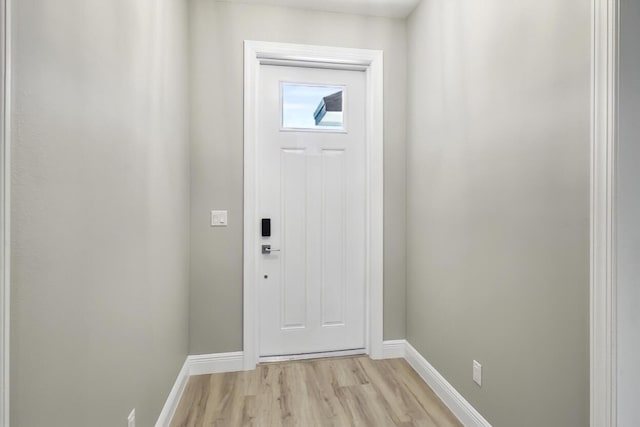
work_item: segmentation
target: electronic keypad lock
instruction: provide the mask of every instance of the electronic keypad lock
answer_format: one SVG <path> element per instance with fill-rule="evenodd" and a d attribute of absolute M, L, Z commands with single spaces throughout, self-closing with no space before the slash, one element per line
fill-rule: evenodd
<path fill-rule="evenodd" d="M 262 218 L 261 223 L 261 233 L 262 237 L 270 237 L 271 235 L 271 219 L 269 218 Z"/>

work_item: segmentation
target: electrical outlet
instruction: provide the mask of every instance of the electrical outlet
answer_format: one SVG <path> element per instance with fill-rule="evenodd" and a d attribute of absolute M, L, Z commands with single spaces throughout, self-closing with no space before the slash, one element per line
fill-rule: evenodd
<path fill-rule="evenodd" d="M 129 415 L 127 419 L 128 419 L 128 427 L 135 427 L 135 416 L 136 418 L 135 408 L 134 408 Z"/>
<path fill-rule="evenodd" d="M 473 364 L 473 380 L 478 386 L 482 386 L 482 365 L 474 359 Z"/>

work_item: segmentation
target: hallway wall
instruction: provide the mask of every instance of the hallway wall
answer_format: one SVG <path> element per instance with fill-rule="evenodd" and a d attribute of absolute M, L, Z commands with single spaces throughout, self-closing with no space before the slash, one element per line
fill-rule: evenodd
<path fill-rule="evenodd" d="M 623 427 L 640 426 L 640 407 L 637 402 L 640 395 L 640 327 L 640 192 L 640 123 L 638 119 L 640 108 L 640 51 L 638 47 L 640 40 L 640 0 L 622 0 L 620 4 L 619 95 L 619 115 L 617 216 L 617 245 L 618 339 L 617 343 L 618 357 L 618 372 L 617 376 L 618 396 L 618 426 Z"/>
<path fill-rule="evenodd" d="M 190 0 L 191 58 L 191 243 L 190 354 L 199 354 L 242 350 L 243 138 L 243 40 L 252 40 L 380 49 L 384 51 L 385 76 L 384 161 L 385 170 L 384 327 L 384 339 L 405 338 L 405 142 L 406 98 L 406 20 L 378 18 L 257 5 L 238 4 L 208 0 Z M 225 228 L 210 228 L 209 212 L 215 209 L 229 209 L 229 226 Z"/>
<path fill-rule="evenodd" d="M 189 178 L 186 105 L 186 6 L 182 0 L 21 0 L 13 2 L 14 55 L 12 223 L 11 427 L 109 427 L 126 425 L 128 413 L 136 407 L 138 427 L 153 426 L 187 354 Z"/>
<path fill-rule="evenodd" d="M 518 1 L 424 0 L 408 21 L 409 118 L 407 152 L 407 339 L 493 426 L 580 427 L 589 425 L 589 272 L 590 2 L 586 0 L 530 0 Z M 476 358 L 483 366 L 482 388 L 472 382 L 472 362 Z"/>

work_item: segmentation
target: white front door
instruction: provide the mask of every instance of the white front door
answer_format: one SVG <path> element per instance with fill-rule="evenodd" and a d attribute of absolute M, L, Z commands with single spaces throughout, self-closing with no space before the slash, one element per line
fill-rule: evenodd
<path fill-rule="evenodd" d="M 270 225 L 270 236 L 261 236 L 261 245 L 269 245 L 272 251 L 260 254 L 258 290 L 259 320 L 259 356 L 266 356 L 314 353 L 365 348 L 366 195 L 365 146 L 365 72 L 356 71 L 261 65 L 258 95 L 258 212 Z M 266 223 L 262 234 L 266 234 Z"/>

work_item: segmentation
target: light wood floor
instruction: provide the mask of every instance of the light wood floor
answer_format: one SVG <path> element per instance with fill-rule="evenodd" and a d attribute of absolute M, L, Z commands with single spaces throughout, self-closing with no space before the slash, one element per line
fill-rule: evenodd
<path fill-rule="evenodd" d="M 195 426 L 348 426 L 436 426 L 441 427 L 462 426 L 404 359 L 374 361 L 366 356 L 349 357 L 265 364 L 261 364 L 253 371 L 194 376 L 190 378 L 171 424 L 172 427 Z"/>

